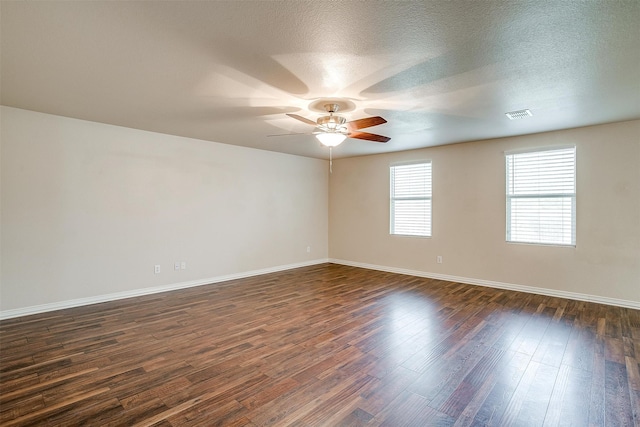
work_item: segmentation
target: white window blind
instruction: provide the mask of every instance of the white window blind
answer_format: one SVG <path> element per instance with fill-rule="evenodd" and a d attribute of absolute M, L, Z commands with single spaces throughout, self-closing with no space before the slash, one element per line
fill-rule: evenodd
<path fill-rule="evenodd" d="M 506 154 L 507 241 L 514 242 L 566 245 L 575 245 L 576 199 L 576 151 L 575 147 Z"/>
<path fill-rule="evenodd" d="M 431 236 L 432 179 L 432 166 L 430 161 L 410 164 L 394 165 L 390 167 L 390 233 L 399 235 L 422 236 Z"/>

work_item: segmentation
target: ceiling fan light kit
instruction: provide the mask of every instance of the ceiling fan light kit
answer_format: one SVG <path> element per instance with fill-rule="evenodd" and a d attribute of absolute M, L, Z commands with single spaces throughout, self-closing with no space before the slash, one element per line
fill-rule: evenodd
<path fill-rule="evenodd" d="M 329 147 L 333 147 L 337 146 L 343 142 L 347 137 L 345 134 L 337 132 L 327 132 L 323 133 L 319 133 L 315 135 L 318 140 L 325 146 Z"/>

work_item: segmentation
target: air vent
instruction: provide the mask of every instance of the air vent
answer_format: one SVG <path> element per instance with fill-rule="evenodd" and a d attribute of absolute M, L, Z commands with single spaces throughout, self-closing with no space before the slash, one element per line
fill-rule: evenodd
<path fill-rule="evenodd" d="M 521 110 L 513 111 L 505 113 L 506 116 L 511 120 L 521 119 L 532 116 L 532 112 L 528 109 L 525 109 Z"/>

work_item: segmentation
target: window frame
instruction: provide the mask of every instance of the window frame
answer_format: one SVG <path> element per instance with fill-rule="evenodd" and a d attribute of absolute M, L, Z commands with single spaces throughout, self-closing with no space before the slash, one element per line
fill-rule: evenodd
<path fill-rule="evenodd" d="M 577 206 L 576 202 L 577 198 L 577 149 L 576 145 L 562 145 L 558 146 L 539 147 L 521 150 L 504 151 L 505 177 L 505 239 L 507 243 L 514 244 L 537 245 L 575 248 L 577 243 Z M 510 176 L 509 163 L 508 157 L 521 154 L 566 150 L 573 149 L 573 192 L 568 193 L 564 192 L 531 193 L 526 195 L 513 195 L 509 193 Z M 511 199 L 525 199 L 527 198 L 549 199 L 571 198 L 571 243 L 563 243 L 540 240 L 536 241 L 522 240 L 512 240 L 512 233 L 511 220 L 512 216 Z"/>
<path fill-rule="evenodd" d="M 396 162 L 389 164 L 389 210 L 390 214 L 389 223 L 389 234 L 393 236 L 424 238 L 431 238 L 433 234 L 433 162 L 429 159 L 422 159 L 412 161 Z M 428 225 L 427 234 L 420 234 L 402 233 L 396 232 L 397 225 L 395 220 L 396 216 L 396 200 L 429 200 L 427 213 Z M 417 196 L 407 197 L 395 197 L 395 168 L 405 166 L 420 165 L 429 164 L 429 182 L 428 195 L 416 197 Z"/>

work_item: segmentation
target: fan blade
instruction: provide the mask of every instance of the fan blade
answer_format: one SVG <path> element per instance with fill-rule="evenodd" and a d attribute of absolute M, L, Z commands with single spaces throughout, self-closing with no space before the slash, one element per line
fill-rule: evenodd
<path fill-rule="evenodd" d="M 355 130 L 361 129 L 378 125 L 388 122 L 383 118 L 379 116 L 366 118 L 350 121 L 345 123 L 350 131 Z"/>
<path fill-rule="evenodd" d="M 379 135 L 363 132 L 350 132 L 348 135 L 349 138 L 361 139 L 376 142 L 384 143 L 388 142 L 391 138 Z"/>
<path fill-rule="evenodd" d="M 268 137 L 288 136 L 295 135 L 310 135 L 313 133 L 308 133 L 308 132 L 306 133 L 293 133 L 277 134 L 273 134 L 265 135 Z"/>
<path fill-rule="evenodd" d="M 317 126 L 317 123 L 313 121 L 296 114 L 286 113 L 286 115 L 290 117 L 305 123 L 313 126 Z"/>

